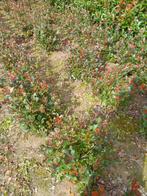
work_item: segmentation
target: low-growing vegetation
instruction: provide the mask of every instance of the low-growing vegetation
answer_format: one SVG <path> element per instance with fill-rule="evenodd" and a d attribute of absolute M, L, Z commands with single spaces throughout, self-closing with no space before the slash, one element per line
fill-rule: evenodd
<path fill-rule="evenodd" d="M 48 141 L 48 145 L 45 151 L 48 157 L 48 161 L 53 171 L 53 174 L 57 176 L 60 180 L 66 177 L 66 178 L 80 184 L 79 185 L 80 191 L 83 191 L 88 184 L 88 191 L 92 185 L 94 178 L 98 176 L 102 175 L 104 168 L 109 165 L 113 158 L 114 149 L 112 147 L 112 143 L 110 135 L 107 130 L 102 127 L 100 117 L 95 122 L 87 127 L 83 128 L 78 126 L 74 127 L 70 127 L 62 129 L 58 129 L 53 133 L 51 135 Z"/>
<path fill-rule="evenodd" d="M 45 155 L 45 160 L 54 177 L 58 180 L 66 179 L 73 182 L 78 185 L 78 192 L 82 195 L 101 195 L 110 194 L 109 190 L 106 190 L 104 183 L 99 181 L 101 177 L 106 175 L 107 168 L 117 161 L 117 156 L 121 151 L 117 147 L 121 141 L 126 144 L 134 138 L 138 137 L 144 140 L 147 136 L 146 130 L 147 126 L 146 119 L 147 115 L 146 104 L 147 89 L 145 33 L 145 1 L 135 0 L 76 0 L 72 1 L 60 0 L 31 1 L 25 0 L 18 2 L 8 0 L 0 3 L 2 7 L 1 18 L 2 19 L 1 38 L 2 54 L 0 70 L 3 69 L 7 78 L 0 78 L 0 91 L 5 98 L 0 101 L 0 106 L 4 104 L 8 104 L 20 124 L 20 128 L 26 132 L 32 132 L 36 134 L 48 137 L 46 145 L 42 146 L 42 150 Z M 89 116 L 86 118 L 80 118 L 79 114 L 67 107 L 63 108 L 59 103 L 64 101 L 66 106 L 66 97 L 62 100 L 57 100 L 57 96 L 60 83 L 74 83 L 76 80 L 91 87 L 93 95 L 100 101 L 94 107 L 84 112 Z M 59 79 L 61 74 L 59 69 L 58 74 L 52 72 L 50 55 L 55 52 L 62 51 L 68 54 L 68 58 L 65 63 L 63 70 L 68 74 L 67 78 Z M 138 191 L 140 187 L 139 182 L 143 187 L 143 182 L 136 179 L 132 183 L 132 187 L 130 181 L 123 195 L 133 195 L 142 194 Z M 5 119 L 0 125 L 3 133 L 9 124 L 9 120 Z M 72 98 L 74 89 L 70 87 Z M 84 96 L 80 88 L 79 96 Z M 76 107 L 74 102 L 72 108 Z M 124 139 L 128 136 L 128 140 Z"/>

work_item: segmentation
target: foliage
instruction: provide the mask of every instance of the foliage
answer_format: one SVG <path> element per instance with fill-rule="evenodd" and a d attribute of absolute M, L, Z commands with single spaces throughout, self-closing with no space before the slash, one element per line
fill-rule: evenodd
<path fill-rule="evenodd" d="M 146 90 L 146 86 L 145 84 L 146 82 L 144 68 L 146 68 L 139 65 L 135 65 L 133 66 L 128 64 L 128 65 L 123 66 L 112 64 L 107 64 L 105 68 L 105 73 L 104 77 L 102 72 L 101 77 L 98 82 L 100 95 L 103 102 L 106 106 L 109 102 L 109 105 L 114 106 L 123 105 L 127 105 L 129 100 L 137 93 L 139 93 L 144 94 Z"/>
<path fill-rule="evenodd" d="M 71 11 L 70 15 L 68 11 L 64 12 L 63 20 L 60 13 L 60 18 L 57 17 L 57 24 L 62 24 L 62 28 L 58 30 L 64 35 L 64 39 L 70 43 L 73 43 L 77 46 L 70 49 L 72 54 L 69 62 L 71 77 L 74 79 L 84 79 L 90 81 L 94 84 L 95 90 L 101 98 L 103 105 L 115 106 L 117 97 L 122 97 L 124 103 L 127 98 L 129 91 L 125 88 L 131 89 L 129 83 L 131 79 L 136 77 L 141 79 L 144 71 L 145 61 L 145 1 L 131 1 L 127 0 L 121 1 L 115 0 L 111 1 L 107 0 L 93 0 L 95 1 L 87 0 L 76 0 L 67 4 L 71 6 L 72 13 Z M 68 22 L 68 18 L 72 18 L 72 22 Z M 116 77 L 118 73 L 120 77 Z M 67 21 L 64 26 L 64 21 Z M 113 66 L 116 67 L 113 71 Z M 72 6 L 76 7 L 74 10 Z M 84 12 L 85 9 L 88 12 Z M 81 15 L 78 14 L 80 11 Z M 68 7 L 65 8 L 68 10 Z"/>
<path fill-rule="evenodd" d="M 68 128 L 68 130 L 64 129 L 57 129 L 55 132 L 51 133 L 48 143 L 47 149 L 45 150 L 48 157 L 48 161 L 53 170 L 53 174 L 59 179 L 66 178 L 74 181 L 79 184 L 80 191 L 84 190 L 86 186 L 90 186 L 89 183 L 90 178 L 92 178 L 102 173 L 104 167 L 108 166 L 111 159 L 113 155 L 113 151 L 109 133 L 101 125 L 101 120 L 99 117 L 94 123 L 86 128 L 74 127 Z"/>
<path fill-rule="evenodd" d="M 57 15 L 56 20 L 57 28 L 62 36 L 60 37 L 62 46 L 70 48 L 71 54 L 69 61 L 70 71 L 72 79 L 81 79 L 92 83 L 95 93 L 100 97 L 102 104 L 117 109 L 118 106 L 123 105 L 127 105 L 133 95 L 137 93 L 141 94 L 145 94 L 146 90 L 145 63 L 145 1 L 110 1 L 105 0 L 97 1 L 84 0 L 82 1 L 76 0 L 66 6 L 65 7 L 64 14 L 56 9 Z M 100 166 L 98 169 L 98 173 L 105 165 L 104 163 L 110 151 L 106 148 L 109 146 L 109 140 L 104 137 L 95 136 L 94 132 L 89 128 L 85 129 L 68 131 L 58 130 L 54 135 L 49 144 L 47 152 L 51 166 L 53 166 L 53 173 L 57 173 L 58 177 L 66 177 L 80 182 L 82 188 L 87 185 L 90 177 L 96 174 L 92 166 L 96 164 L 97 158 L 100 159 Z M 105 154 L 100 145 L 93 146 L 96 140 L 98 143 L 100 139 L 102 147 L 106 147 Z M 116 127 L 116 134 L 122 135 L 122 133 L 117 133 L 117 131 L 121 131 Z M 61 6 L 57 3 L 53 4 L 58 8 Z M 133 129 L 131 125 L 130 135 Z M 90 152 L 91 153 L 86 156 L 86 152 Z M 86 138 L 88 133 L 89 141 Z M 133 122 L 132 118 L 129 123 Z M 124 133 L 125 137 L 128 133 Z M 85 154 L 85 160 L 83 158 Z"/>
<path fill-rule="evenodd" d="M 68 1 L 64 0 L 60 1 L 56 0 L 50 0 L 51 4 L 54 5 L 62 6 L 62 4 L 67 5 L 73 4 L 73 5 L 78 7 L 81 9 L 85 9 L 89 12 L 92 17 L 92 21 L 93 20 L 98 23 L 104 27 L 112 25 L 112 29 L 119 29 L 119 31 L 128 31 L 132 33 L 138 33 L 143 26 L 144 28 L 145 18 L 145 0 L 141 1 L 137 0 L 138 1 L 132 0 L 121 0 L 123 1 L 115 0 L 112 1 L 108 0 L 93 0 L 95 1 L 87 0 L 80 0 Z"/>
<path fill-rule="evenodd" d="M 122 1 L 116 0 L 111 1 L 109 0 L 93 0 L 95 1 L 88 0 L 78 1 L 80 0 L 75 0 L 75 4 L 79 5 L 89 11 L 94 21 L 98 22 L 104 25 L 104 27 L 108 25 L 111 25 L 113 29 L 118 29 L 119 27 L 119 31 L 132 31 L 132 33 L 136 33 L 140 31 L 140 29 L 144 26 L 145 20 L 145 1 L 136 1 L 126 0 Z"/>
<path fill-rule="evenodd" d="M 56 31 L 52 29 L 54 28 L 51 27 L 51 24 L 48 24 L 44 22 L 43 23 L 37 26 L 36 27 L 35 32 L 36 38 L 38 42 L 45 50 L 49 51 L 53 51 L 57 49 L 58 49 L 58 35 Z"/>
<path fill-rule="evenodd" d="M 53 124 L 53 120 L 56 115 L 57 115 L 51 95 L 49 84 L 39 78 L 38 74 L 34 74 L 36 69 L 33 65 L 29 70 L 29 66 L 24 66 L 19 68 L 15 68 L 12 72 L 8 73 L 11 80 L 11 86 L 12 90 L 11 95 L 12 99 L 11 104 L 12 102 L 12 108 L 18 113 L 23 125 L 30 129 L 38 132 L 42 131 L 42 133 L 47 131 L 52 128 Z"/>
<path fill-rule="evenodd" d="M 35 44 L 34 49 L 38 44 L 47 50 L 51 51 L 54 47 L 56 40 L 53 40 L 53 30 L 49 31 L 49 26 L 47 23 L 46 17 L 48 17 L 47 11 L 48 9 L 45 3 L 40 12 L 37 12 L 37 7 L 33 14 L 28 23 L 27 17 L 30 17 L 30 10 L 27 4 L 25 9 L 21 2 L 19 9 L 15 10 L 17 6 L 10 8 L 10 9 L 6 16 L 10 22 L 11 32 L 2 33 L 3 43 L 2 61 L 7 72 L 8 79 L 10 84 L 10 88 L 6 88 L 7 94 L 9 94 L 10 103 L 13 109 L 16 113 L 20 119 L 21 126 L 25 131 L 29 130 L 43 134 L 48 134 L 49 130 L 54 127 L 54 120 L 58 113 L 58 109 L 55 108 L 50 86 L 50 85 L 43 76 L 43 73 L 39 70 L 41 70 L 41 66 L 31 50 L 29 45 L 29 41 L 34 39 Z M 19 20 L 16 20 L 18 16 Z M 33 8 L 33 2 L 32 5 Z"/>
<path fill-rule="evenodd" d="M 70 75 L 72 79 L 80 79 L 88 81 L 92 84 L 94 93 L 99 96 L 102 105 L 109 106 L 116 109 L 121 105 L 127 105 L 132 96 L 136 93 L 145 94 L 146 90 L 145 59 L 145 10 L 144 1 L 116 0 L 111 1 L 109 0 L 77 0 L 71 1 L 48 0 L 41 2 L 32 4 L 30 8 L 19 13 L 15 7 L 16 16 L 9 14 L 9 21 L 13 24 L 11 28 L 13 35 L 4 35 L 3 40 L 3 62 L 7 70 L 11 86 L 10 91 L 10 100 L 13 108 L 20 119 L 23 129 L 41 133 L 49 134 L 49 140 L 45 152 L 54 175 L 61 179 L 65 177 L 80 184 L 81 191 L 90 184 L 91 179 L 101 174 L 110 161 L 112 162 L 113 150 L 113 146 L 111 140 L 111 136 L 107 129 L 102 126 L 102 119 L 98 118 L 96 122 L 91 123 L 86 127 L 80 127 L 77 120 L 75 126 L 73 121 L 61 117 L 54 103 L 54 98 L 50 89 L 50 83 L 44 77 L 44 72 L 45 66 L 41 67 L 39 59 L 34 58 L 33 53 L 37 46 L 42 47 L 47 54 L 52 51 L 59 49 L 68 49 L 71 55 L 68 62 Z M 143 124 L 142 133 L 145 134 L 146 124 L 146 108 L 143 112 Z M 116 130 L 116 136 L 120 131 L 117 126 L 111 127 Z M 3 81 L 0 81 L 0 85 L 3 86 Z M 133 129 L 131 125 L 131 134 Z M 16 41 L 18 46 L 15 47 Z"/>

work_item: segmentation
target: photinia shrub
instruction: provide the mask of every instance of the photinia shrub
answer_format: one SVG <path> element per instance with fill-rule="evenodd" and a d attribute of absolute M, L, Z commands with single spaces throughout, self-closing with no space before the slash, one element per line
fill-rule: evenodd
<path fill-rule="evenodd" d="M 54 120 L 54 119 L 57 114 L 57 110 L 55 110 L 54 104 L 50 90 L 50 86 L 49 85 L 45 80 L 42 80 L 36 70 L 35 66 L 31 66 L 31 68 L 28 66 L 24 66 L 22 67 L 18 67 L 10 71 L 8 75 L 10 79 L 11 83 L 11 99 L 12 97 L 11 103 L 13 110 L 17 112 L 19 119 L 20 117 L 22 127 L 26 129 L 27 130 L 29 130 L 41 133 L 48 133 L 49 130 L 53 128 Z"/>
<path fill-rule="evenodd" d="M 50 166 L 52 170 L 53 175 L 57 177 L 57 179 L 61 179 L 66 178 L 75 182 L 78 183 L 80 189 L 82 192 L 89 183 L 92 178 L 98 175 L 100 175 L 104 167 L 108 166 L 112 155 L 113 157 L 113 150 L 112 145 L 109 134 L 106 129 L 101 126 L 101 120 L 99 117 L 96 122 L 86 128 L 74 127 L 66 129 L 57 129 L 53 132 L 50 135 L 45 152 L 48 157 L 48 161 Z"/>

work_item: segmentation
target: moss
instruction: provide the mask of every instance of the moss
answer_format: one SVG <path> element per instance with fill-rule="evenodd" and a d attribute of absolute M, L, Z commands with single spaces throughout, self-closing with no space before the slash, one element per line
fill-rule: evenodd
<path fill-rule="evenodd" d="M 119 114 L 121 115 L 117 115 L 110 123 L 110 129 L 113 133 L 117 135 L 118 139 L 124 139 L 127 137 L 125 136 L 130 136 L 134 133 L 138 131 L 140 128 L 140 120 L 134 118 L 126 114 Z"/>

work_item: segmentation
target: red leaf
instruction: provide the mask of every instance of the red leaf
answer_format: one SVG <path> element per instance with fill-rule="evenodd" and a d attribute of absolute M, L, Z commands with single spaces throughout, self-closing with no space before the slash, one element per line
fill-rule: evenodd
<path fill-rule="evenodd" d="M 97 135 L 100 133 L 100 129 L 98 128 L 97 127 L 95 131 Z"/>
<path fill-rule="evenodd" d="M 132 181 L 131 190 L 134 194 L 135 192 L 135 196 L 141 196 L 141 194 L 139 190 L 140 186 L 138 182 L 135 180 Z"/>
<path fill-rule="evenodd" d="M 93 191 L 91 195 L 92 196 L 100 196 L 98 192 L 97 191 Z"/>
<path fill-rule="evenodd" d="M 55 123 L 59 125 L 62 123 L 62 118 L 58 116 L 58 117 L 55 118 Z"/>
<path fill-rule="evenodd" d="M 132 181 L 131 190 L 134 191 L 138 190 L 140 186 L 138 182 L 135 180 Z"/>

